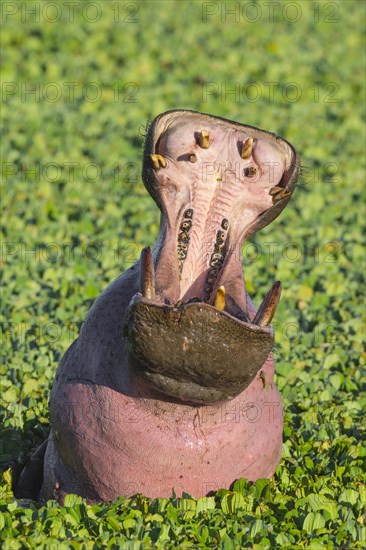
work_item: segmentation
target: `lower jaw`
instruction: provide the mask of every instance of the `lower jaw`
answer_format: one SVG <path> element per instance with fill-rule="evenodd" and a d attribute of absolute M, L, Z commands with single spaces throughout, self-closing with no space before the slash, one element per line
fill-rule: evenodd
<path fill-rule="evenodd" d="M 127 342 L 127 352 L 129 369 L 149 387 L 157 392 L 186 403 L 197 405 L 206 405 L 232 399 L 249 386 L 266 360 L 273 346 L 273 329 L 269 326 L 263 327 L 239 320 L 224 311 L 202 302 L 177 305 L 167 305 L 145 297 L 138 293 L 131 301 L 125 319 L 124 332 Z"/>

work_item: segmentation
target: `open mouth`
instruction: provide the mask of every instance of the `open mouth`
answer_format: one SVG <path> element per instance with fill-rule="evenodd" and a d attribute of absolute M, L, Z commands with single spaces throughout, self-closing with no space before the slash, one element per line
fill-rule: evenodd
<path fill-rule="evenodd" d="M 254 317 L 249 310 L 240 249 L 247 238 L 277 217 L 290 199 L 298 177 L 300 160 L 291 144 L 269 132 L 220 118 L 191 111 L 170 111 L 156 118 L 149 129 L 145 145 L 143 175 L 145 186 L 161 210 L 161 225 L 158 239 L 152 253 L 149 248 L 143 251 L 140 262 L 141 289 L 130 305 L 125 329 L 131 362 L 155 388 L 174 397 L 194 403 L 214 402 L 233 397 L 249 385 L 266 359 L 273 345 L 273 330 L 269 325 L 277 307 L 282 285 L 276 281 Z M 170 347 L 157 351 L 157 342 Z"/>

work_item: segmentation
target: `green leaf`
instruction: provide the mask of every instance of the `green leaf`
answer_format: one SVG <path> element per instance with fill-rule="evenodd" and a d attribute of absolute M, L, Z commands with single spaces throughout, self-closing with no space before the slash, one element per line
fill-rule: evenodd
<path fill-rule="evenodd" d="M 311 512 L 305 517 L 305 519 L 303 523 L 303 530 L 310 534 L 319 529 L 323 528 L 325 525 L 325 519 L 321 513 L 317 513 Z"/>
<path fill-rule="evenodd" d="M 238 509 L 244 508 L 245 504 L 245 500 L 244 496 L 239 493 L 229 493 L 224 496 L 221 501 L 221 507 L 225 514 L 231 514 L 236 513 Z"/>
<path fill-rule="evenodd" d="M 341 503 L 341 502 L 348 503 L 352 505 L 356 504 L 357 501 L 359 497 L 359 493 L 355 490 L 351 489 L 347 489 L 343 491 L 342 492 L 339 497 L 338 502 Z"/>
<path fill-rule="evenodd" d="M 336 364 L 338 364 L 340 360 L 340 357 L 336 354 L 330 354 L 328 355 L 327 355 L 324 361 L 323 366 L 324 369 L 328 369 Z"/>
<path fill-rule="evenodd" d="M 2 395 L 2 400 L 6 403 L 16 403 L 17 401 L 17 393 L 15 388 L 14 387 L 10 387 L 9 389 L 5 391 Z"/>
<path fill-rule="evenodd" d="M 119 523 L 118 519 L 112 516 L 108 516 L 107 521 L 108 525 L 113 529 L 111 530 L 119 532 L 121 531 L 121 527 Z M 132 519 L 125 519 L 123 522 L 123 526 L 125 529 L 129 529 L 130 527 L 134 527 L 136 520 Z"/>
<path fill-rule="evenodd" d="M 338 391 L 344 381 L 344 377 L 343 374 L 338 372 L 329 377 L 329 380 L 333 387 Z"/>
<path fill-rule="evenodd" d="M 197 500 L 197 504 L 196 511 L 197 514 L 204 511 L 208 510 L 212 510 L 215 509 L 215 501 L 214 497 L 204 497 Z"/>
<path fill-rule="evenodd" d="M 64 500 L 64 506 L 67 507 L 73 508 L 74 506 L 82 503 L 83 501 L 82 497 L 79 496 L 75 494 L 67 494 Z"/>
<path fill-rule="evenodd" d="M 31 394 L 33 391 L 38 389 L 39 387 L 39 381 L 36 380 L 32 378 L 29 378 L 25 383 L 23 386 L 22 391 L 23 396 L 25 397 Z"/>
<path fill-rule="evenodd" d="M 3 530 L 3 529 L 5 525 L 5 519 L 3 513 L 0 512 L 0 531 Z"/>

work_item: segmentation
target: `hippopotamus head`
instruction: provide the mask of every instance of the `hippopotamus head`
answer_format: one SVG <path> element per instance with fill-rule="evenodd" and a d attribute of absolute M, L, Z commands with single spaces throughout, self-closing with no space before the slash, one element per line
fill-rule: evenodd
<path fill-rule="evenodd" d="M 247 294 L 242 270 L 241 245 L 249 236 L 272 221 L 281 211 L 291 197 L 299 171 L 299 158 L 290 143 L 268 132 L 209 115 L 181 110 L 163 113 L 152 122 L 146 137 L 143 167 L 144 184 L 161 211 L 160 233 L 153 250 L 145 247 L 138 262 L 109 285 L 92 306 L 77 338 L 66 352 L 58 368 L 50 399 L 51 427 L 49 438 L 36 452 L 22 473 L 18 486 L 18 495 L 62 500 L 67 493 L 75 492 L 91 501 L 108 500 L 141 492 L 150 497 L 169 496 L 173 489 L 199 496 L 207 493 L 205 480 L 227 488 L 240 476 L 252 480 L 273 475 L 281 454 L 283 423 L 281 399 L 274 382 L 273 331 L 270 324 L 280 296 L 281 285 L 276 281 L 257 312 Z"/>
<path fill-rule="evenodd" d="M 264 363 L 273 345 L 274 334 L 270 324 L 280 297 L 281 283 L 275 283 L 253 318 L 247 296 L 242 266 L 241 247 L 247 238 L 276 218 L 289 201 L 298 177 L 300 159 L 291 144 L 272 133 L 217 117 L 186 110 L 165 112 L 154 120 L 147 133 L 144 153 L 143 178 L 145 186 L 161 211 L 160 233 L 153 251 L 145 248 L 141 256 L 140 275 L 140 290 L 133 298 L 127 310 L 124 328 L 130 369 L 153 390 L 188 403 L 208 404 L 234 398 L 249 385 Z"/>

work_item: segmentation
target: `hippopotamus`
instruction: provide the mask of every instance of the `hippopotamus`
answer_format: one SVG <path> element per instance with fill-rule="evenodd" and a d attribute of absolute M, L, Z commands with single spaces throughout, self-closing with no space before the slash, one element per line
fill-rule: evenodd
<path fill-rule="evenodd" d="M 146 131 L 142 175 L 144 185 L 162 213 L 156 245 L 143 249 L 139 260 L 107 287 L 91 307 L 79 335 L 66 352 L 58 368 L 50 397 L 51 430 L 48 438 L 34 454 L 20 476 L 17 493 L 24 497 L 63 500 L 68 493 L 81 494 L 88 502 L 107 501 L 140 493 L 152 498 L 178 496 L 185 492 L 197 498 L 220 488 L 230 488 L 236 480 L 243 477 L 251 481 L 273 476 L 281 456 L 283 425 L 283 409 L 280 395 L 274 383 L 274 331 L 271 324 L 281 293 L 281 283 L 276 280 L 257 311 L 247 293 L 242 266 L 241 247 L 250 236 L 274 220 L 287 204 L 295 188 L 300 166 L 299 155 L 289 142 L 270 132 L 219 117 L 187 110 L 172 110 L 157 116 Z"/>

